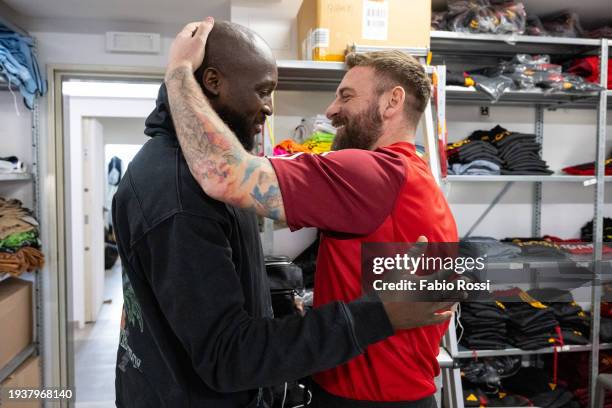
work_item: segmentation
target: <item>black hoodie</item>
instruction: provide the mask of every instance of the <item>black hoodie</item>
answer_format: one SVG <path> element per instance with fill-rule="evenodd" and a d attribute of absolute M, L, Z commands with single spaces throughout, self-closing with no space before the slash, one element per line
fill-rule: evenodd
<path fill-rule="evenodd" d="M 269 294 L 256 216 L 252 212 L 232 207 L 207 196 L 191 175 L 178 144 L 168 107 L 165 88 L 162 84 L 155 109 L 147 119 L 145 134 L 154 137 L 146 143 L 131 163 L 113 200 L 113 217 L 123 269 L 124 315 L 117 358 L 116 403 L 118 407 L 207 407 L 222 408 L 255 407 L 261 394 L 257 388 L 274 385 L 342 364 L 361 353 L 367 346 L 394 334 L 381 302 L 362 299 L 348 304 L 335 302 L 317 309 L 303 318 L 296 316 L 272 320 Z"/>

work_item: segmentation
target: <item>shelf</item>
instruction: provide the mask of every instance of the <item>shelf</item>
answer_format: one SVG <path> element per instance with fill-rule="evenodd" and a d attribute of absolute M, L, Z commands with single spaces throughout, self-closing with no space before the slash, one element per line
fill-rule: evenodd
<path fill-rule="evenodd" d="M 439 351 L 437 358 L 440 368 L 449 368 L 453 367 L 453 360 L 450 354 L 444 347 L 440 346 Z"/>
<path fill-rule="evenodd" d="M 346 70 L 345 64 L 338 62 L 308 61 L 304 60 L 278 60 L 278 67 L 279 78 L 277 90 L 320 91 L 335 91 Z M 541 104 L 552 108 L 556 107 L 571 108 L 593 108 L 597 106 L 598 100 L 598 93 L 546 93 L 540 89 L 526 91 L 514 91 L 506 92 L 495 105 L 528 105 Z M 448 102 L 468 102 L 482 104 L 494 104 L 487 96 L 471 87 L 446 86 L 446 98 Z M 608 96 L 612 95 L 612 92 L 608 92 Z"/>
<path fill-rule="evenodd" d="M 346 69 L 345 64 L 340 62 L 331 62 L 296 60 L 280 60 L 277 62 L 278 68 L 278 83 L 277 90 L 322 91 L 335 91 L 338 85 L 341 81 Z"/>
<path fill-rule="evenodd" d="M 569 345 L 553 347 L 549 347 L 535 350 L 524 350 L 516 348 L 511 348 L 500 350 L 476 350 L 476 357 L 493 357 L 519 355 L 527 355 L 548 354 L 553 353 L 556 347 L 558 352 L 580 352 L 591 351 L 593 345 L 589 344 L 590 345 Z M 473 358 L 475 357 L 474 351 L 464 349 L 459 351 L 455 357 L 460 359 Z M 608 349 L 612 348 L 612 344 L 604 343 L 600 345 L 600 349 Z"/>
<path fill-rule="evenodd" d="M 15 181 L 31 181 L 33 176 L 29 173 L 0 173 L 0 182 Z"/>
<path fill-rule="evenodd" d="M 5 281 L 3 280 L 9 279 L 12 275 L 8 273 L 4 273 L 0 272 L 0 282 Z"/>
<path fill-rule="evenodd" d="M 595 176 L 582 176 L 572 175 L 555 174 L 551 175 L 448 175 L 446 179 L 450 182 L 560 182 L 587 183 L 587 185 L 591 185 L 595 184 Z M 612 176 L 605 176 L 605 181 L 608 182 L 612 181 Z"/>
<path fill-rule="evenodd" d="M 453 85 L 446 86 L 446 98 L 448 103 L 466 102 L 478 104 L 495 105 L 517 105 L 521 106 L 528 105 L 544 105 L 549 108 L 595 108 L 599 102 L 598 92 L 582 93 L 561 93 L 545 92 L 540 89 L 516 91 L 506 91 L 497 102 L 493 102 L 488 96 L 472 87 L 465 87 Z"/>
<path fill-rule="evenodd" d="M 5 366 L 0 369 L 0 383 L 2 382 L 9 376 L 24 362 L 36 352 L 36 348 L 34 344 L 31 344 L 14 358 Z"/>
<path fill-rule="evenodd" d="M 432 31 L 430 49 L 435 54 L 448 55 L 479 56 L 510 56 L 518 53 L 564 55 L 573 55 L 596 51 L 601 44 L 600 40 L 594 39 L 524 36 L 526 35 L 509 35 L 477 34 L 442 31 Z"/>

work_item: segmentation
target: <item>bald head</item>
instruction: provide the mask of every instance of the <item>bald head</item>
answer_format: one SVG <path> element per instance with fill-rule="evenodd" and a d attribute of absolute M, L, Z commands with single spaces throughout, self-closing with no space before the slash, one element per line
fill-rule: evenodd
<path fill-rule="evenodd" d="M 276 61 L 270 48 L 262 38 L 250 29 L 234 23 L 223 21 L 217 21 L 207 39 L 204 63 L 196 70 L 195 75 L 213 108 L 236 135 L 247 150 L 251 150 L 254 144 L 254 136 L 262 131 L 265 118 L 273 113 L 271 96 L 277 84 L 277 72 Z"/>
<path fill-rule="evenodd" d="M 230 76 L 242 73 L 251 67 L 256 64 L 276 64 L 272 51 L 264 40 L 257 34 L 248 28 L 238 24 L 226 21 L 216 21 L 207 41 L 204 61 L 201 67 L 196 71 L 196 75 L 207 68 L 214 68 L 224 75 Z"/>

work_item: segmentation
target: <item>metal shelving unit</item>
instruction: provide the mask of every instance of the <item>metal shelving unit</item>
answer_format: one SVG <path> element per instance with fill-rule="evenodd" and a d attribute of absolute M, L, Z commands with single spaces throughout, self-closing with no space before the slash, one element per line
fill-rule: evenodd
<path fill-rule="evenodd" d="M 30 357 L 36 353 L 37 349 L 35 344 L 31 344 L 25 349 L 16 356 L 5 366 L 0 369 L 0 383 L 4 381 L 8 377 L 24 362 Z"/>
<path fill-rule="evenodd" d="M 529 355 L 550 354 L 556 352 L 562 353 L 575 352 L 585 352 L 592 351 L 592 344 L 587 345 L 569 345 L 549 347 L 535 350 L 526 350 L 515 348 L 508 348 L 500 350 L 480 350 L 476 351 L 461 349 L 453 357 L 459 359 L 466 359 L 484 357 L 496 357 L 518 355 Z M 600 344 L 600 350 L 607 350 L 612 349 L 612 343 Z"/>
<path fill-rule="evenodd" d="M 31 181 L 34 179 L 33 178 L 32 174 L 28 173 L 0 173 L 0 182 L 4 182 L 25 181 Z"/>
<path fill-rule="evenodd" d="M 451 86 L 447 86 L 446 91 L 448 101 L 452 103 L 466 102 L 469 103 L 477 103 L 483 105 L 512 106 L 540 105 L 549 109 L 559 108 L 582 109 L 592 109 L 597 106 L 599 99 L 599 93 L 595 92 L 587 93 L 551 92 L 546 92 L 540 89 L 513 91 L 506 91 L 498 101 L 494 102 L 484 94 L 471 87 Z"/>
<path fill-rule="evenodd" d="M 39 115 L 39 98 L 36 96 L 31 114 L 31 139 L 30 144 L 32 151 L 32 160 L 30 173 L 18 173 L 0 174 L 0 183 L 21 182 L 30 182 L 34 193 L 31 208 L 36 218 L 40 221 L 40 185 L 39 180 L 40 176 L 38 163 L 40 158 L 39 145 L 40 120 Z M 43 305 L 42 296 L 42 280 L 40 271 L 34 271 L 33 276 L 33 312 L 34 317 L 33 342 L 5 366 L 0 368 L 0 383 L 6 378 L 17 368 L 31 356 L 43 354 L 43 320 L 42 309 Z M 25 37 L 30 35 L 18 26 L 0 16 L 0 24 Z M 0 91 L 19 91 L 17 86 L 8 82 L 0 73 Z M 10 274 L 0 274 L 0 282 L 11 276 Z M 36 53 L 36 43 L 34 39 L 34 53 Z M 44 369 L 40 371 L 42 377 Z"/>
<path fill-rule="evenodd" d="M 442 31 L 432 31 L 430 50 L 436 54 L 458 56 L 509 56 L 520 53 L 535 54 L 549 54 L 570 56 L 597 52 L 601 42 L 597 39 L 528 36 L 524 35 L 507 35 L 477 34 Z"/>
<path fill-rule="evenodd" d="M 593 185 L 595 189 L 594 212 L 594 233 L 595 239 L 593 255 L 564 261 L 571 265 L 588 267 L 592 272 L 589 277 L 592 281 L 592 321 L 591 334 L 592 344 L 581 346 L 550 347 L 538 350 L 523 350 L 515 348 L 500 350 L 459 350 L 455 329 L 452 323 L 444 340 L 444 345 L 454 359 L 511 355 L 535 355 L 555 352 L 591 352 L 590 382 L 592 395 L 594 395 L 595 379 L 598 372 L 598 350 L 612 349 L 610 344 L 599 344 L 599 308 L 601 296 L 602 241 L 603 211 L 603 192 L 605 183 L 612 178 L 604 176 L 607 101 L 611 94 L 607 91 L 585 94 L 550 93 L 539 90 L 506 92 L 495 104 L 505 106 L 533 106 L 536 111 L 535 132 L 538 143 L 543 139 L 544 109 L 568 108 L 575 109 L 596 109 L 598 114 L 596 139 L 597 143 L 594 176 L 575 176 L 562 174 L 527 176 L 447 176 L 446 183 L 502 182 L 506 184 L 466 235 L 469 236 L 515 182 L 529 182 L 534 184 L 533 236 L 541 236 L 542 183 L 582 183 L 586 186 Z M 517 53 L 546 54 L 568 57 L 575 55 L 601 55 L 602 88 L 607 88 L 607 68 L 609 44 L 607 40 L 520 36 L 502 36 L 445 32 L 431 32 L 431 51 L 444 59 L 460 61 L 470 58 L 509 57 Z M 493 103 L 487 96 L 471 88 L 448 86 L 445 91 L 448 104 L 466 104 L 489 105 Z M 463 407 L 463 398 L 460 369 L 456 367 L 444 369 L 447 401 L 454 407 Z M 496 267 L 510 267 L 514 269 L 535 268 L 553 265 L 557 262 L 521 262 L 515 264 L 506 262 L 493 265 Z"/>
<path fill-rule="evenodd" d="M 277 60 L 278 72 L 278 83 L 277 90 L 281 91 L 286 90 L 313 91 L 335 91 L 343 76 L 346 70 L 345 64 L 340 62 L 328 62 L 297 60 Z"/>
<path fill-rule="evenodd" d="M 562 183 L 566 182 L 571 183 L 582 183 L 588 185 L 596 184 L 596 176 L 563 175 L 565 174 L 555 174 L 551 175 L 469 175 L 450 175 L 445 179 L 450 182 L 523 182 Z M 605 176 L 604 180 L 608 182 L 612 181 L 612 176 Z"/>

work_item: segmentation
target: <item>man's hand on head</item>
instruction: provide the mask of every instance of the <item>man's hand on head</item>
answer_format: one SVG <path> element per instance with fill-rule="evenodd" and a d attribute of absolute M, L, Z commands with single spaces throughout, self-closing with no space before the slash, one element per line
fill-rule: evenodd
<path fill-rule="evenodd" d="M 180 68 L 185 68 L 193 72 L 203 63 L 205 52 L 205 47 L 208 36 L 212 29 L 214 24 L 214 18 L 208 17 L 200 22 L 193 22 L 186 25 L 177 35 L 171 46 L 169 53 L 169 60 L 166 72 L 166 81 L 170 79 L 174 71 Z"/>
<path fill-rule="evenodd" d="M 249 154 L 233 132 L 214 110 L 193 73 L 204 61 L 206 42 L 214 24 L 214 20 L 210 17 L 201 22 L 187 24 L 175 39 L 171 47 L 165 79 L 171 115 L 182 151 L 192 174 L 205 193 L 212 198 L 240 208 L 252 208 L 260 215 L 278 220 L 285 220 L 285 213 L 279 183 L 273 168 L 267 158 L 259 157 Z"/>

